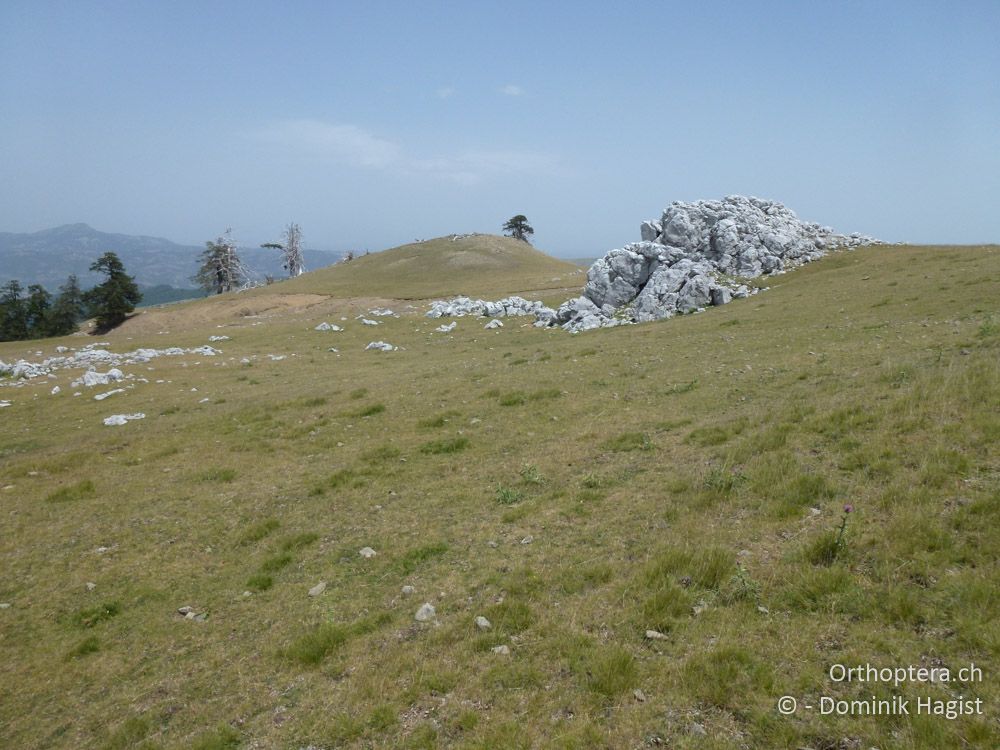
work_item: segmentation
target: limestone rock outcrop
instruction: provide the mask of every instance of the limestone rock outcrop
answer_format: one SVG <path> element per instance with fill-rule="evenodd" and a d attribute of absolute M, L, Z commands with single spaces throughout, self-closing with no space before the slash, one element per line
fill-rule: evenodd
<path fill-rule="evenodd" d="M 591 266 L 583 296 L 560 307 L 554 322 L 571 331 L 659 319 L 728 303 L 733 297 L 744 297 L 754 292 L 739 281 L 777 273 L 819 258 L 837 247 L 850 248 L 879 242 L 868 236 L 836 234 L 831 228 L 799 220 L 793 212 L 780 203 L 751 197 L 731 196 L 719 201 L 675 202 L 665 209 L 659 220 L 643 222 L 640 227 L 641 241 L 611 251 Z"/>

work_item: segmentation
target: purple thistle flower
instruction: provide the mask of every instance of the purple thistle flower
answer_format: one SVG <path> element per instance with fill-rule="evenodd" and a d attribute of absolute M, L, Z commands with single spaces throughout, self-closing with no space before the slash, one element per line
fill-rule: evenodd
<path fill-rule="evenodd" d="M 843 509 L 845 514 L 849 514 L 849 513 L 853 512 L 854 508 L 853 504 L 847 503 L 849 504 L 845 504 Z"/>

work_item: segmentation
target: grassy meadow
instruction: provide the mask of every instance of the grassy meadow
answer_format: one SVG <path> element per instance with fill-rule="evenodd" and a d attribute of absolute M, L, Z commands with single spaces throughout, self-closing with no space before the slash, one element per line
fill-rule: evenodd
<path fill-rule="evenodd" d="M 504 319 L 504 328 L 487 332 L 481 319 L 461 318 L 452 334 L 436 333 L 419 300 L 440 293 L 429 278 L 395 282 L 377 254 L 243 296 L 187 303 L 144 313 L 104 339 L 113 351 L 207 344 L 209 335 L 227 335 L 220 355 L 161 358 L 121 369 L 149 381 L 100 402 L 68 386 L 79 370 L 1 390 L 0 501 L 0 627 L 0 746 L 14 748 L 815 748 L 1000 748 L 1000 247 L 883 247 L 836 254 L 777 278 L 764 293 L 694 316 L 575 335 L 532 327 L 530 318 Z M 516 291 L 557 303 L 584 284 L 570 264 L 539 262 L 504 275 L 471 262 L 452 267 L 446 289 L 494 298 Z M 775 708 L 785 694 L 805 705 L 821 698 L 982 698 L 983 716 L 826 716 L 804 708 L 786 717 Z M 942 684 L 834 683 L 827 671 L 837 665 L 980 667 L 983 680 Z M 88 343 L 77 337 L 0 345 L 3 361 Z M 402 313 L 369 328 L 355 319 L 371 298 Z M 138 412 L 147 418 L 118 427 L 102 426 L 106 415 Z M 375 339 L 402 347 L 391 353 L 363 351 Z M 322 320 L 346 327 L 339 334 L 312 330 Z M 414 620 L 424 602 L 437 610 L 427 623 Z"/>

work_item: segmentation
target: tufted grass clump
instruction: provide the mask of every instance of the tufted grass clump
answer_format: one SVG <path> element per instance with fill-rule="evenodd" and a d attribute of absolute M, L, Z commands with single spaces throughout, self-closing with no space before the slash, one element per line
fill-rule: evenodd
<path fill-rule="evenodd" d="M 431 455 L 450 454 L 459 452 L 465 449 L 469 446 L 470 442 L 466 437 L 461 436 L 453 438 L 431 441 L 420 446 L 420 452 L 426 454 Z"/>
<path fill-rule="evenodd" d="M 260 541 L 280 527 L 280 522 L 274 518 L 268 518 L 255 523 L 244 530 L 239 539 L 238 544 L 243 545 L 249 545 Z"/>
<path fill-rule="evenodd" d="M 115 601 L 110 601 L 97 606 L 80 609 L 72 615 L 71 622 L 78 627 L 85 628 L 91 628 L 99 624 L 115 617 L 121 613 L 122 609 L 121 605 Z"/>
<path fill-rule="evenodd" d="M 654 449 L 652 441 L 648 434 L 643 432 L 627 432 L 610 439 L 604 443 L 604 449 L 612 451 L 619 452 L 642 451 L 650 451 Z"/>
<path fill-rule="evenodd" d="M 605 699 L 614 700 L 637 685 L 638 674 L 637 660 L 627 649 L 615 645 L 604 645 L 594 648 L 586 664 L 586 685 L 589 690 Z"/>
<path fill-rule="evenodd" d="M 513 488 L 498 484 L 494 494 L 497 503 L 501 505 L 514 505 L 520 502 L 523 498 L 523 493 Z"/>
<path fill-rule="evenodd" d="M 76 501 L 96 495 L 96 489 L 94 483 L 88 479 L 66 486 L 60 488 L 52 492 L 45 498 L 46 502 L 59 503 Z"/>
<path fill-rule="evenodd" d="M 201 472 L 198 478 L 204 482 L 212 482 L 229 483 L 234 481 L 237 475 L 235 469 L 229 468 L 224 468 L 216 467 Z"/>

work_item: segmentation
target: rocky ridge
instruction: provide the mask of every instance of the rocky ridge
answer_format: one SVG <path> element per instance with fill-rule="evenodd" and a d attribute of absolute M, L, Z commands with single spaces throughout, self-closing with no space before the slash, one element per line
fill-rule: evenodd
<path fill-rule="evenodd" d="M 535 315 L 537 326 L 559 326 L 572 332 L 668 318 L 678 314 L 692 313 L 757 293 L 758 288 L 748 286 L 740 281 L 780 273 L 823 256 L 832 250 L 879 243 L 874 238 L 858 234 L 842 235 L 825 226 L 800 220 L 795 213 L 779 202 L 744 196 L 730 196 L 723 199 L 671 203 L 658 220 L 644 221 L 640 228 L 641 240 L 612 250 L 590 267 L 582 296 L 567 301 L 556 310 L 515 296 L 494 303 L 462 297 L 433 303 L 428 317 L 475 315 L 498 318 L 507 315 Z"/>

